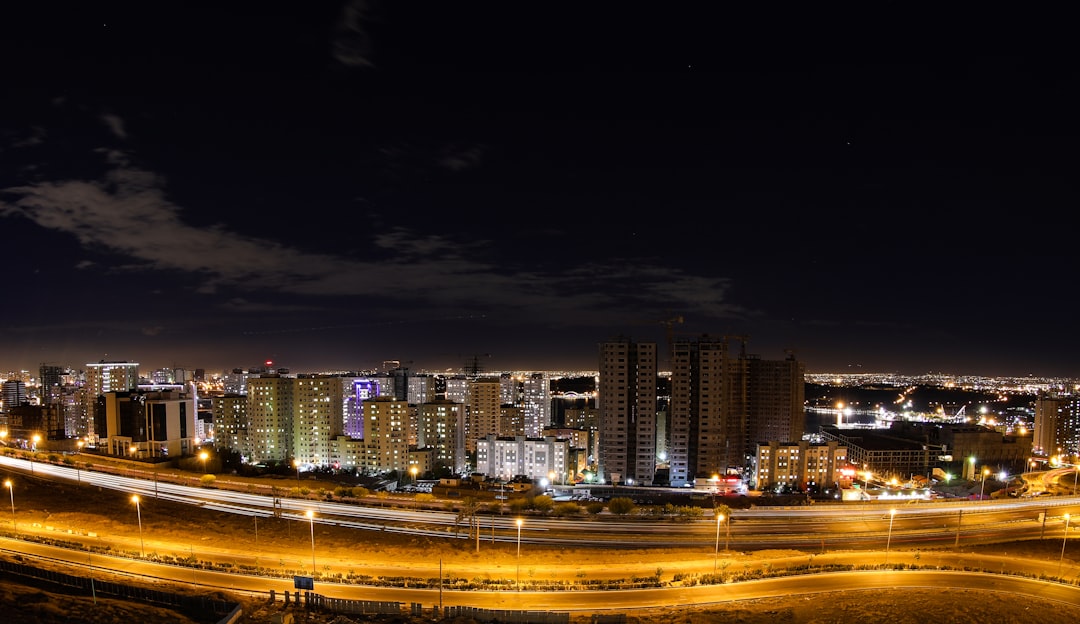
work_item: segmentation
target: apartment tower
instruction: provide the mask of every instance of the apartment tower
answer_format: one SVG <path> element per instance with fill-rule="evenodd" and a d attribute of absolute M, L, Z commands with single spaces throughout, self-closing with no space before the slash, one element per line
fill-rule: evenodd
<path fill-rule="evenodd" d="M 605 482 L 650 485 L 654 482 L 656 466 L 657 354 L 656 343 L 634 341 L 622 338 L 602 343 L 599 350 L 599 459 L 598 474 Z"/>

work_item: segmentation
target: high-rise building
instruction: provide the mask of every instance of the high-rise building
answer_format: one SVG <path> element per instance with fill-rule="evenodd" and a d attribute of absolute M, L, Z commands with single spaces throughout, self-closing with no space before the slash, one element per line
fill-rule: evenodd
<path fill-rule="evenodd" d="M 409 407 L 406 401 L 384 396 L 370 399 L 364 402 L 365 426 L 365 445 L 373 451 L 369 456 L 374 465 L 365 466 L 370 470 L 381 471 L 405 471 L 408 466 L 408 444 L 407 439 Z"/>
<path fill-rule="evenodd" d="M 500 380 L 496 377 L 488 377 L 469 380 L 466 404 L 467 408 L 466 417 L 466 447 L 469 452 L 476 452 L 476 441 L 491 434 L 499 435 L 500 400 Z"/>
<path fill-rule="evenodd" d="M 434 463 L 444 466 L 456 474 L 460 474 L 466 470 L 466 458 L 464 437 L 465 411 L 465 404 L 439 399 L 419 405 L 419 426 L 420 438 L 417 445 L 422 448 L 434 448 Z"/>
<path fill-rule="evenodd" d="M 288 460 L 293 452 L 294 418 L 294 379 L 276 374 L 269 374 L 250 378 L 247 381 L 248 400 L 247 411 L 251 441 L 251 463 L 271 461 L 282 462 Z"/>
<path fill-rule="evenodd" d="M 380 384 L 377 379 L 364 377 L 349 378 L 344 386 L 347 393 L 343 405 L 343 431 L 345 435 L 355 439 L 363 439 L 365 434 L 363 407 L 364 401 L 380 395 Z"/>
<path fill-rule="evenodd" d="M 657 403 L 657 344 L 650 342 L 634 342 L 629 339 L 616 339 L 600 344 L 598 398 L 599 418 L 599 478 L 606 482 L 651 485 L 655 477 L 656 463 L 655 426 Z"/>
<path fill-rule="evenodd" d="M 1080 453 L 1080 397 L 1072 396 L 1052 395 L 1054 396 L 1040 396 L 1035 402 L 1035 410 L 1033 440 L 1033 451 L 1042 457 L 1066 456 L 1071 457 Z"/>
<path fill-rule="evenodd" d="M 314 466 L 328 466 L 331 462 L 331 441 L 342 433 L 343 426 L 342 415 L 343 379 L 337 376 L 303 375 L 294 379 L 293 402 L 294 415 L 292 456 L 302 464 Z"/>
<path fill-rule="evenodd" d="M 99 430 L 104 437 L 105 427 L 105 414 L 102 410 L 104 405 L 99 399 L 107 392 L 124 392 L 136 390 L 139 382 L 138 363 L 118 361 L 108 362 L 103 360 L 97 363 L 87 363 L 86 370 L 85 392 L 80 393 L 81 403 L 78 408 L 80 421 L 86 425 L 79 427 L 79 435 L 85 434 L 91 442 L 96 441 Z"/>
<path fill-rule="evenodd" d="M 501 435 L 505 437 L 512 436 L 525 436 L 524 410 L 521 406 L 504 404 L 500 406 L 500 410 L 499 425 L 498 429 Z"/>
<path fill-rule="evenodd" d="M 744 457 L 754 457 L 757 442 L 798 442 L 804 434 L 805 398 L 805 365 L 790 354 L 783 360 L 765 360 L 750 356 L 744 357 L 746 364 L 748 423 L 749 431 Z"/>
<path fill-rule="evenodd" d="M 2 383 L 2 393 L 0 397 L 4 411 L 8 413 L 11 409 L 28 403 L 26 385 L 23 381 L 15 380 L 10 380 Z"/>
<path fill-rule="evenodd" d="M 544 373 L 532 373 L 522 380 L 522 401 L 524 425 L 524 436 L 534 438 L 539 437 L 543 429 L 551 424 L 552 405 L 551 388 L 551 382 L 549 376 Z"/>
<path fill-rule="evenodd" d="M 671 398 L 668 406 L 667 449 L 670 485 L 679 487 L 698 478 L 743 471 L 754 463 L 758 443 L 799 441 L 802 436 L 804 401 L 804 366 L 792 357 L 779 361 L 766 361 L 745 352 L 745 340 L 740 349 L 733 353 L 727 337 L 704 337 L 672 341 Z"/>
<path fill-rule="evenodd" d="M 43 405 L 54 405 L 59 403 L 62 395 L 63 383 L 63 378 L 66 372 L 63 367 L 54 365 L 41 364 L 39 368 L 39 379 L 41 390 L 41 401 Z"/>
<path fill-rule="evenodd" d="M 215 428 L 215 446 L 223 448 L 230 448 L 239 453 L 244 462 L 251 461 L 254 454 L 254 445 L 252 435 L 252 428 L 248 415 L 248 399 L 246 395 L 229 393 L 211 398 L 213 417 Z"/>
<path fill-rule="evenodd" d="M 421 405 L 436 400 L 436 389 L 437 381 L 435 377 L 431 375 L 415 375 L 408 378 L 407 402 L 413 405 Z"/>

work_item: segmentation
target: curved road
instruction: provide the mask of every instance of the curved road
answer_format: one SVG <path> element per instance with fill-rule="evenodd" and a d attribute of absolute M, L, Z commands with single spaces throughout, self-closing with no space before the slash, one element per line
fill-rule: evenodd
<path fill-rule="evenodd" d="M 519 610 L 597 613 L 669 606 L 696 606 L 785 595 L 803 595 L 841 591 L 928 587 L 1010 592 L 1059 602 L 1080 607 L 1080 587 L 1022 577 L 986 573 L 931 570 L 826 572 L 807 575 L 755 580 L 718 585 L 599 591 L 467 591 L 372 587 L 316 582 L 315 592 L 330 598 L 471 607 L 501 610 Z M 160 564 L 79 552 L 38 544 L 19 543 L 18 552 L 82 568 L 91 576 L 105 570 L 146 578 L 153 578 L 267 596 L 271 588 L 279 593 L 293 590 L 291 580 L 271 579 L 200 570 L 196 571 Z M 992 566 L 998 557 L 961 557 L 963 564 Z M 932 554 L 924 552 L 922 564 L 933 565 Z M 1034 561 L 1035 568 L 1052 564 Z M 7 547 L 11 540 L 0 540 Z"/>

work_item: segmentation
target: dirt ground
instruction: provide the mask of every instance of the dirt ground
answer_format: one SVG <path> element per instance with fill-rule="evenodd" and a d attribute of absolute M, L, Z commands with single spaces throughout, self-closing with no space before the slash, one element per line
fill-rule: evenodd
<path fill-rule="evenodd" d="M 1072 624 L 1080 619 L 1080 609 L 1051 601 L 998 593 L 937 589 L 857 591 L 809 596 L 785 596 L 706 607 L 667 608 L 625 612 L 626 622 L 633 624 L 701 624 L 715 622 L 826 624 L 845 622 L 911 624 L 958 622 Z M 138 547 L 139 530 L 132 503 L 124 494 L 86 484 L 53 484 L 46 481 L 29 482 L 24 475 L 16 475 L 14 520 L 23 531 L 79 534 L 86 527 L 94 527 L 93 540 Z M 7 577 L 0 586 L 0 604 L 5 605 L 5 621 L 33 624 L 81 622 L 104 624 L 169 622 L 197 624 L 204 622 L 167 610 L 135 603 L 70 596 Z M 363 543 L 362 555 L 368 563 L 443 560 L 467 570 L 470 563 L 487 566 L 502 559 L 509 569 L 514 561 L 513 546 L 485 545 L 483 555 L 478 557 L 469 541 L 418 539 L 384 533 L 369 534 L 339 527 L 318 527 L 315 540 L 319 560 L 341 559 L 343 553 L 361 553 L 356 544 Z M 148 551 L 165 542 L 187 543 L 198 558 L 213 558 L 219 545 L 223 553 L 229 544 L 251 545 L 253 529 L 250 518 L 214 513 L 198 508 L 147 498 L 140 505 L 142 532 Z M 571 552 L 528 546 L 531 556 L 552 562 L 552 569 L 606 570 L 611 574 L 627 576 L 627 570 L 645 570 L 663 554 L 664 577 L 713 561 L 699 552 L 661 552 L 580 550 Z M 284 553 L 283 559 L 307 560 L 311 553 L 308 533 L 286 520 L 263 519 L 258 526 L 258 547 Z M 347 624 L 351 622 L 419 623 L 433 620 L 373 616 L 366 619 L 314 612 L 294 605 L 289 611 L 296 624 Z M 244 606 L 244 623 L 267 624 L 286 607 L 235 595 Z M 1002 551 L 1011 550 L 1014 556 L 1029 546 L 1015 543 L 998 547 Z M 737 556 L 758 560 L 778 553 L 749 553 Z M 593 616 L 572 616 L 573 624 L 593 622 Z M 190 586 L 176 588 L 180 592 L 194 591 Z M 443 620 L 469 624 L 470 619 Z M 1029 548 L 1042 549 L 1035 542 Z"/>

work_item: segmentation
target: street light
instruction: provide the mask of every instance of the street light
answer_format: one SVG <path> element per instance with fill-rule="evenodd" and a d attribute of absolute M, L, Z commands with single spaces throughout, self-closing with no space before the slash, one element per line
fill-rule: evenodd
<path fill-rule="evenodd" d="M 298 489 L 300 486 L 300 463 L 298 459 L 294 459 L 293 464 L 296 470 Z"/>
<path fill-rule="evenodd" d="M 1060 575 L 1065 549 L 1068 533 L 1070 517 L 1069 513 L 1064 514 L 1065 524 L 1065 532 L 1063 538 L 1063 543 L 1060 557 L 1059 558 L 1059 563 L 1058 574 Z"/>
<path fill-rule="evenodd" d="M 8 488 L 11 500 L 12 521 L 13 527 L 13 532 L 17 535 L 17 527 L 16 522 L 15 509 L 13 497 L 13 483 L 10 479 L 4 480 L 4 485 Z"/>
<path fill-rule="evenodd" d="M 412 477 L 413 484 L 415 485 L 417 478 L 418 471 L 418 467 L 416 465 L 412 465 L 409 470 L 410 473 Z"/>
<path fill-rule="evenodd" d="M 521 530 L 523 523 L 523 519 L 520 518 L 516 519 L 517 531 L 517 573 L 516 571 L 518 591 L 521 591 L 520 576 L 520 552 L 521 534 Z"/>
<path fill-rule="evenodd" d="M 870 471 L 865 471 L 863 472 L 864 482 L 864 490 L 868 489 L 868 479 L 872 477 L 872 472 Z"/>
<path fill-rule="evenodd" d="M 81 454 L 81 451 L 85 443 L 82 439 L 76 441 L 77 447 L 77 454 Z M 78 464 L 78 460 L 76 460 L 75 465 L 77 473 L 77 481 L 81 484 L 81 471 Z"/>
<path fill-rule="evenodd" d="M 980 488 L 980 495 L 979 500 L 981 501 L 983 500 L 983 496 L 985 485 L 986 477 L 990 472 L 989 468 L 984 468 L 982 474 L 982 482 Z"/>
<path fill-rule="evenodd" d="M 206 463 L 209 456 L 207 452 L 206 451 L 202 451 L 199 456 L 201 461 L 202 461 L 204 474 L 206 474 Z"/>
<path fill-rule="evenodd" d="M 717 569 L 718 553 L 720 526 L 723 521 L 724 521 L 725 515 L 721 513 L 717 515 L 716 536 L 715 540 L 714 561 L 714 568 L 713 573 L 715 576 Z"/>
<path fill-rule="evenodd" d="M 32 438 L 33 445 L 31 451 L 29 462 L 30 462 L 31 473 L 34 474 L 34 455 L 36 452 L 37 445 L 40 440 L 40 435 L 34 434 Z"/>
<path fill-rule="evenodd" d="M 145 557 L 145 548 L 143 538 L 141 519 L 141 512 L 140 499 L 138 495 L 133 495 L 132 500 L 136 505 L 137 511 L 140 541 L 141 556 Z"/>
<path fill-rule="evenodd" d="M 316 565 L 315 553 L 314 530 L 313 520 L 314 516 L 314 512 L 310 509 L 305 512 L 305 514 L 309 520 L 311 535 L 312 568 L 312 576 L 315 577 Z"/>
<path fill-rule="evenodd" d="M 885 558 L 885 563 L 887 566 L 888 560 L 889 552 L 891 544 L 891 536 L 894 518 L 896 513 L 896 509 L 890 509 L 890 519 L 888 535 L 887 542 L 887 546 Z"/>

